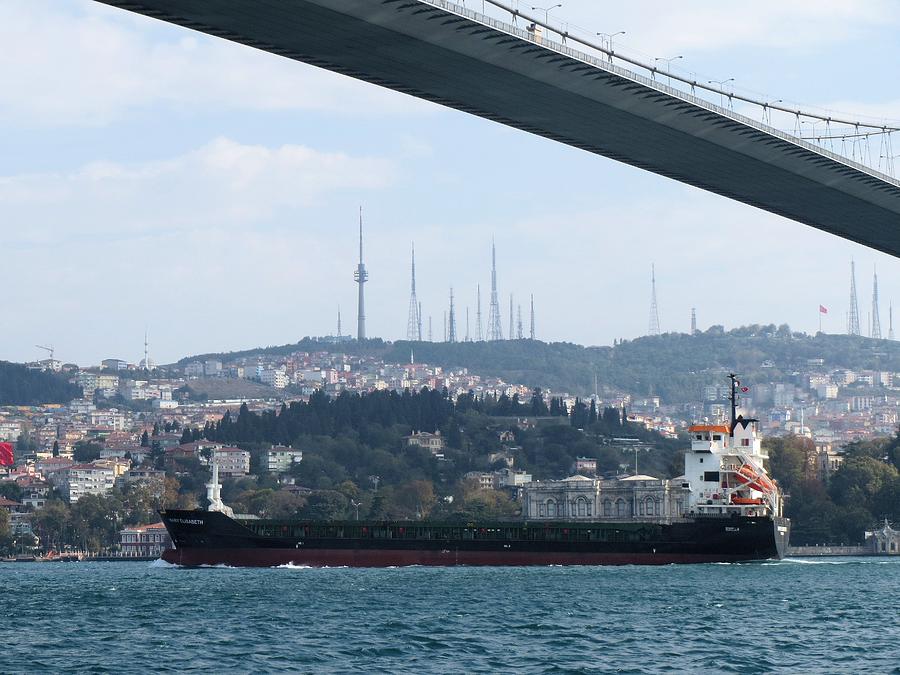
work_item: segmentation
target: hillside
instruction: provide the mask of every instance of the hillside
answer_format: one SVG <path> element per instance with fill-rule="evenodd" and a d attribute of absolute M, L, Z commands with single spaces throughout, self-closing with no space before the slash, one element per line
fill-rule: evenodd
<path fill-rule="evenodd" d="M 667 403 L 682 403 L 697 397 L 701 387 L 717 380 L 727 371 L 739 372 L 746 381 L 777 381 L 806 366 L 808 359 L 823 359 L 826 368 L 872 369 L 900 372 L 900 342 L 842 335 L 792 333 L 788 327 L 753 325 L 725 332 L 719 325 L 693 336 L 675 333 L 622 341 L 611 347 L 585 347 L 569 343 L 549 343 L 527 340 L 470 343 L 386 342 L 375 340 L 337 344 L 306 338 L 294 344 L 223 354 L 209 354 L 182 360 L 182 364 L 190 360 L 210 358 L 228 359 L 259 354 L 285 355 L 295 351 L 323 351 L 380 357 L 389 362 L 408 363 L 412 351 L 416 360 L 449 368 L 467 368 L 480 374 L 500 377 L 507 381 L 583 395 L 592 392 L 595 374 L 600 387 L 611 387 L 642 395 L 658 395 Z"/>
<path fill-rule="evenodd" d="M 0 405 L 36 405 L 48 403 L 65 403 L 82 395 L 82 389 L 69 383 L 64 377 L 55 373 L 32 370 L 22 365 L 0 361 Z"/>

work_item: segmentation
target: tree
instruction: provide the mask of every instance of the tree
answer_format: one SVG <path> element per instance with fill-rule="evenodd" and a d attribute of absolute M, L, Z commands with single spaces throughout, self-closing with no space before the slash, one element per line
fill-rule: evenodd
<path fill-rule="evenodd" d="M 329 490 L 317 491 L 308 497 L 306 504 L 300 512 L 300 517 L 304 519 L 316 521 L 323 521 L 336 520 L 345 517 L 348 503 L 347 499 L 339 492 Z"/>
<path fill-rule="evenodd" d="M 150 447 L 150 443 L 149 436 L 146 430 L 144 430 L 141 436 L 141 438 L 140 443 L 141 447 Z"/>
<path fill-rule="evenodd" d="M 32 527 L 39 536 L 44 547 L 49 550 L 54 549 L 60 550 L 69 540 L 66 536 L 69 523 L 69 510 L 64 502 L 54 499 L 46 501 L 45 506 L 32 513 Z"/>
<path fill-rule="evenodd" d="M 52 456 L 55 457 L 59 457 L 60 455 L 60 449 L 59 444 L 57 440 L 54 440 L 53 446 L 52 449 Z"/>
<path fill-rule="evenodd" d="M 80 442 L 75 445 L 73 456 L 74 460 L 79 463 L 87 463 L 100 458 L 100 455 L 103 448 L 99 444 L 91 442 Z"/>

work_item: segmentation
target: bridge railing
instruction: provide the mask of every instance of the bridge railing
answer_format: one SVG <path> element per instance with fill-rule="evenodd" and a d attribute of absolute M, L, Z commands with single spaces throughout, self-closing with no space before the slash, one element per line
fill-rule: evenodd
<path fill-rule="evenodd" d="M 422 3 L 436 7 L 509 35 L 579 61 L 603 71 L 614 74 L 742 124 L 866 174 L 900 188 L 900 181 L 874 168 L 771 126 L 699 97 L 628 69 L 551 39 L 545 35 L 537 36 L 535 31 L 529 31 L 448 0 L 416 0 Z"/>

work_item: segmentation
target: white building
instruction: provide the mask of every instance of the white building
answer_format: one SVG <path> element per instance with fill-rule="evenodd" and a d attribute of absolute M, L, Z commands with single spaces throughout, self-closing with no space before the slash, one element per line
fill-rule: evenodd
<path fill-rule="evenodd" d="M 112 466 L 96 463 L 73 465 L 63 472 L 60 488 L 64 496 L 69 503 L 75 503 L 83 496 L 87 494 L 102 495 L 112 490 L 115 484 L 116 473 Z"/>
<path fill-rule="evenodd" d="M 212 461 L 218 464 L 220 474 L 224 476 L 237 477 L 248 475 L 250 471 L 250 452 L 234 447 L 222 447 L 212 450 L 211 455 Z"/>
<path fill-rule="evenodd" d="M 283 368 L 277 368 L 275 369 L 264 369 L 260 375 L 260 379 L 263 384 L 277 388 L 282 389 L 288 386 L 289 381 L 285 371 Z"/>
<path fill-rule="evenodd" d="M 267 453 L 267 470 L 271 473 L 281 474 L 286 472 L 296 463 L 302 462 L 303 452 L 289 447 L 279 446 L 273 446 Z"/>

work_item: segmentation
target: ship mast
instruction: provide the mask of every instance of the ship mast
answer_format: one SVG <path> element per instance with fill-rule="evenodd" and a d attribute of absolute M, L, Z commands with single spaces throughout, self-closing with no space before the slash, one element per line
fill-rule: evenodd
<path fill-rule="evenodd" d="M 729 398 L 730 404 L 730 435 L 733 439 L 734 434 L 734 430 L 737 422 L 736 418 L 737 406 L 737 386 L 738 382 L 735 373 L 729 373 L 730 385 L 730 394 Z"/>

